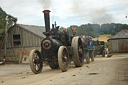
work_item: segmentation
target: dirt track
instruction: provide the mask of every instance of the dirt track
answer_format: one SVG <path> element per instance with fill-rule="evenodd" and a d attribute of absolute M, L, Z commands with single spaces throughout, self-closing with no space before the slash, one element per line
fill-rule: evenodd
<path fill-rule="evenodd" d="M 28 64 L 20 64 L 22 65 L 16 64 L 11 64 L 1 65 L 0 68 L 0 85 L 128 85 L 128 54 L 124 54 L 126 55 L 116 55 L 109 58 L 105 57 L 106 58 L 101 57 L 97 57 L 95 58 L 95 62 L 91 62 L 90 64 L 84 64 L 84 66 L 79 68 L 75 68 L 75 67 L 72 63 L 70 66 L 69 70 L 66 72 L 62 72 L 58 69 L 54 70 L 49 68 L 48 66 L 44 66 L 44 67 L 43 71 L 39 74 L 33 74 Z"/>

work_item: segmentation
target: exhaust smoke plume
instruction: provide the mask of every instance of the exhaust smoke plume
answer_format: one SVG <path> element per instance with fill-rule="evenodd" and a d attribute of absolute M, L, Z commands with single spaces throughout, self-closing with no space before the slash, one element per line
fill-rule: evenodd
<path fill-rule="evenodd" d="M 79 16 L 83 19 L 88 19 L 93 23 L 103 24 L 104 23 L 110 23 L 114 21 L 114 18 L 110 15 L 112 14 L 107 13 L 107 11 L 106 10 L 102 8 L 98 8 L 96 9 L 95 5 L 93 8 L 93 4 L 95 3 L 92 3 L 88 0 L 84 1 L 86 0 L 72 0 L 72 6 L 70 10 L 71 10 L 71 12 L 77 16 Z"/>
<path fill-rule="evenodd" d="M 83 0 L 71 0 L 72 5 L 70 9 L 71 13 L 72 13 L 78 16 L 82 16 L 85 12 L 85 11 L 83 7 Z"/>
<path fill-rule="evenodd" d="M 43 5 L 43 9 L 49 9 L 50 8 L 52 4 L 52 0 L 38 0 L 41 5 L 42 7 Z"/>
<path fill-rule="evenodd" d="M 104 9 L 93 9 L 95 10 L 91 10 L 90 15 L 90 16 L 92 23 L 96 23 L 100 24 L 107 23 L 111 23 L 115 20 L 114 19 L 111 15 L 112 14 L 106 13 L 108 12 Z"/>
<path fill-rule="evenodd" d="M 43 8 L 44 9 L 49 9 L 51 10 L 53 15 L 52 17 L 55 16 L 57 16 L 61 18 L 66 18 L 70 16 L 73 17 L 71 16 L 75 17 L 74 16 L 78 18 L 79 17 L 81 19 L 85 19 L 86 22 L 88 19 L 88 22 L 93 23 L 101 24 L 106 23 L 110 23 L 114 21 L 113 17 L 103 8 L 99 7 L 96 7 L 98 6 L 89 0 L 61 0 L 63 1 L 55 0 L 38 0 L 41 5 Z"/>

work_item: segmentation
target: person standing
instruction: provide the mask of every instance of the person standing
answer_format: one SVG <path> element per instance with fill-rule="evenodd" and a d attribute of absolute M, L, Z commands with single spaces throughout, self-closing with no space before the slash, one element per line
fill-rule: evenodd
<path fill-rule="evenodd" d="M 62 41 L 65 46 L 67 45 L 67 32 L 66 28 L 63 28 L 63 33 L 62 31 L 63 35 L 63 41 Z"/>
<path fill-rule="evenodd" d="M 85 45 L 86 36 L 87 35 L 83 35 L 83 42 Z"/>
<path fill-rule="evenodd" d="M 93 41 L 91 36 L 89 36 L 89 47 L 93 47 Z"/>
<path fill-rule="evenodd" d="M 83 43 L 83 35 L 81 35 L 81 39 Z"/>

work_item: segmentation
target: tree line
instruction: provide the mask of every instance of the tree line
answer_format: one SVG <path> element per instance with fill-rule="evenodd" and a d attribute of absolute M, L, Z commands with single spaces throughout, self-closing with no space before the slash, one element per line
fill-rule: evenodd
<path fill-rule="evenodd" d="M 124 29 L 128 29 L 128 25 L 127 24 L 115 23 L 108 23 L 100 25 L 101 24 L 93 24 L 87 23 L 89 24 L 84 24 L 79 26 L 75 25 L 69 26 L 72 27 L 76 27 L 77 29 L 77 35 L 80 35 L 78 36 L 83 35 L 95 37 L 98 37 L 99 35 L 108 34 L 114 35 Z"/>
<path fill-rule="evenodd" d="M 89 24 L 83 24 L 79 26 L 75 25 L 69 26 L 72 27 L 76 27 L 77 29 L 77 35 L 85 35 L 94 37 L 98 37 L 99 35 L 108 34 L 114 35 L 120 31 L 124 29 L 128 29 L 128 25 L 127 24 L 115 23 L 108 23 L 100 25 L 101 24 L 93 24 L 87 23 Z M 5 29 L 5 25 L 6 21 L 5 19 L 7 15 L 8 14 L 4 11 L 3 10 L 0 6 L 0 31 Z"/>

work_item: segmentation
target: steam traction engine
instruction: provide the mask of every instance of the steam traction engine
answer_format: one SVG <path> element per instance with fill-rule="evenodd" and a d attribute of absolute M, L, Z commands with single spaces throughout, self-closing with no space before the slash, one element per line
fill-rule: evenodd
<path fill-rule="evenodd" d="M 41 53 L 39 50 L 33 49 L 30 53 L 30 58 L 29 56 L 30 63 L 30 67 L 32 71 L 36 74 L 41 72 L 43 67 L 43 62 L 47 62 L 50 67 L 50 68 L 55 69 L 60 68 L 62 72 L 64 72 L 68 70 L 69 66 L 71 60 L 73 60 L 76 67 L 80 67 L 82 66 L 84 62 L 83 53 L 83 47 L 81 39 L 79 36 L 75 36 L 75 32 L 73 32 L 72 28 L 68 28 L 67 30 L 68 31 L 64 33 L 64 32 L 59 31 L 59 27 L 55 25 L 52 25 L 52 29 L 50 31 L 50 20 L 49 15 L 50 11 L 49 10 L 45 10 L 43 11 L 44 15 L 45 23 L 46 32 L 42 33 L 47 36 L 46 37 L 46 38 L 42 40 L 41 45 Z"/>

